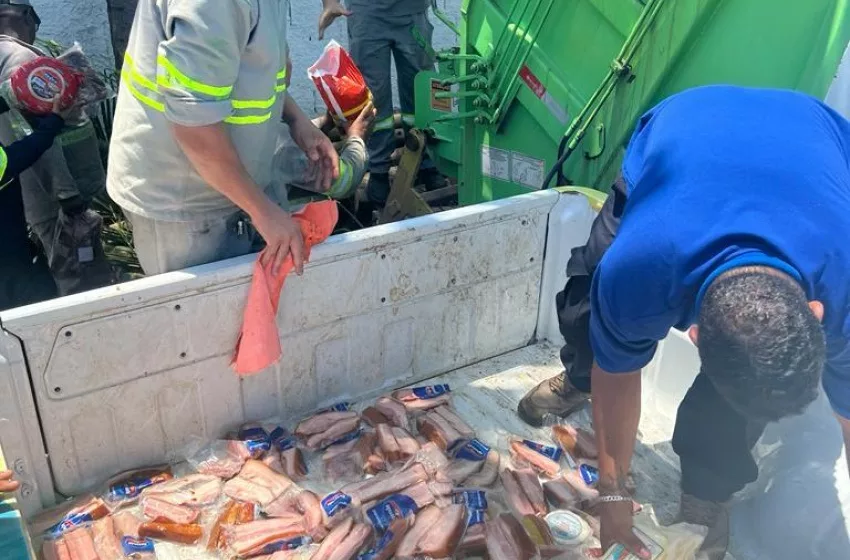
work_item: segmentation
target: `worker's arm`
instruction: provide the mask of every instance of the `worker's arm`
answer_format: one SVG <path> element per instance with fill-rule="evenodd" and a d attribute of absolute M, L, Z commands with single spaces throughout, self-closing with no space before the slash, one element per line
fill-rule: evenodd
<path fill-rule="evenodd" d="M 303 241 L 299 228 L 290 215 L 271 200 L 249 175 L 232 142 L 225 121 L 233 112 L 231 97 L 238 75 L 240 62 L 259 15 L 253 11 L 252 4 L 243 0 L 233 0 L 216 4 L 182 1 L 169 2 L 167 29 L 168 35 L 158 48 L 159 86 L 165 102 L 165 115 L 171 124 L 176 141 L 200 176 L 214 189 L 221 193 L 249 215 L 254 225 L 268 245 L 263 258 L 273 263 L 273 271 L 277 271 L 291 251 L 296 271 L 301 273 L 303 265 Z"/>
<path fill-rule="evenodd" d="M 318 25 L 319 35 L 319 40 L 323 39 L 326 28 L 332 24 L 338 17 L 351 15 L 351 12 L 342 5 L 339 0 L 322 0 L 323 6 L 323 10 L 320 16 Z"/>
<path fill-rule="evenodd" d="M 318 192 L 327 192 L 339 176 L 339 158 L 335 148 L 326 135 L 320 131 L 303 112 L 291 96 L 287 94 L 283 112 L 283 120 L 289 125 L 291 137 L 306 155 L 313 171 L 310 175 L 315 177 L 314 189 Z"/>
<path fill-rule="evenodd" d="M 26 170 L 33 166 L 54 143 L 56 137 L 64 126 L 64 119 L 59 115 L 54 113 L 46 116 L 33 118 L 34 128 L 32 133 L 24 138 L 7 145 L 4 149 L 7 162 L 0 183 L 4 184 Z M 6 113 L 10 109 L 4 100 L 0 100 L 0 114 Z"/>
<path fill-rule="evenodd" d="M 641 409 L 641 382 L 640 371 L 613 374 L 604 371 L 594 362 L 591 375 L 593 422 L 599 449 L 599 466 L 600 472 L 599 489 L 602 496 L 614 496 L 623 500 L 606 503 L 601 507 L 601 538 L 603 550 L 607 550 L 612 544 L 619 543 L 641 558 L 648 557 L 649 553 L 638 538 L 632 532 L 632 505 L 626 485 L 638 429 Z"/>

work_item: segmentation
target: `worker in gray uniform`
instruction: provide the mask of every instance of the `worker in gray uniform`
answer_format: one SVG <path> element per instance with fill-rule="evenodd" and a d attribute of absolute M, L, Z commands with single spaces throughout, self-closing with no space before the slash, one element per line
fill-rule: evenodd
<path fill-rule="evenodd" d="M 394 113 L 391 68 L 391 59 L 395 62 L 399 98 L 404 126 L 409 127 L 413 125 L 414 109 L 414 79 L 417 72 L 434 69 L 432 42 L 433 28 L 427 16 L 430 0 L 346 0 L 346 8 L 337 0 L 323 0 L 323 10 L 319 22 L 319 39 L 323 38 L 324 30 L 339 16 L 347 17 L 350 53 L 371 90 L 377 112 L 377 118 L 373 133 L 368 143 L 370 162 L 370 176 L 366 192 L 368 202 L 383 208 L 390 191 L 389 173 L 392 154 L 395 148 L 394 129 Z M 440 187 L 444 181 L 431 160 L 426 157 L 422 161 L 418 182 L 428 190 Z"/>
<path fill-rule="evenodd" d="M 84 112 L 78 110 L 69 115 L 64 128 L 51 148 L 31 167 L 20 175 L 26 220 L 44 249 L 50 269 L 60 296 L 78 292 L 110 283 L 111 272 L 99 244 L 90 251 L 79 251 L 73 239 L 97 237 L 97 233 L 89 230 L 100 227 L 100 220 L 87 207 L 94 197 L 105 191 L 105 173 L 94 128 Z M 0 0 L 0 83 L 6 82 L 19 66 L 46 54 L 33 45 L 40 22 L 38 15 L 28 0 Z M 12 112 L 0 116 L 0 142 L 7 145 L 21 138 L 22 132 L 14 129 Z"/>

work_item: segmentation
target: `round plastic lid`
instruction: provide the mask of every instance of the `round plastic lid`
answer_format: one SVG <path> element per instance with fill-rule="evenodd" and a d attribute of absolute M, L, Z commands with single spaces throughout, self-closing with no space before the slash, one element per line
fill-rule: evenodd
<path fill-rule="evenodd" d="M 559 545 L 578 545 L 584 543 L 591 535 L 591 530 L 587 523 L 578 515 L 570 511 L 555 511 L 548 514 L 545 518 L 554 539 Z"/>

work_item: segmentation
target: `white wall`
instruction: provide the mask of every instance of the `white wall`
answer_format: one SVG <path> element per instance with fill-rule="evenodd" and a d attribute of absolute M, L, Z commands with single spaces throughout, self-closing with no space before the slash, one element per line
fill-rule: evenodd
<path fill-rule="evenodd" d="M 67 46 L 78 40 L 97 66 L 103 68 L 112 67 L 113 59 L 105 0 L 31 0 L 43 21 L 39 36 L 44 39 L 53 39 Z M 290 44 L 293 62 L 293 75 L 292 94 L 308 114 L 323 110 L 322 103 L 311 84 L 306 78 L 306 70 L 321 54 L 324 44 L 332 38 L 347 46 L 346 26 L 343 21 L 336 22 L 326 34 L 326 40 L 320 42 L 317 38 L 316 26 L 321 8 L 321 0 L 290 0 Z M 453 33 L 444 25 L 432 17 L 435 28 L 434 46 L 438 49 L 454 45 L 456 41 Z M 461 0 L 438 0 L 441 9 L 456 19 L 459 15 Z"/>

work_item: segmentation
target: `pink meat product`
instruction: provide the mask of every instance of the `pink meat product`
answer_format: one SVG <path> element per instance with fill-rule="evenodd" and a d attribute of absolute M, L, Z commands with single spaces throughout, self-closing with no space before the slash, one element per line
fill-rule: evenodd
<path fill-rule="evenodd" d="M 531 504 L 537 514 L 543 516 L 548 513 L 544 492 L 537 475 L 532 469 L 521 469 L 514 472 L 514 476 L 528 500 Z"/>
<path fill-rule="evenodd" d="M 521 517 L 535 514 L 535 508 L 523 491 L 513 471 L 506 469 L 501 472 L 500 476 L 505 493 L 505 497 L 511 509 L 516 516 Z"/>
<path fill-rule="evenodd" d="M 141 502 L 142 512 L 147 519 L 154 521 L 164 521 L 179 524 L 189 524 L 194 522 L 199 517 L 199 511 L 188 506 L 177 505 L 161 500 L 155 495 L 149 495 L 142 498 Z"/>
<path fill-rule="evenodd" d="M 581 501 L 578 495 L 566 481 L 562 478 L 557 478 L 543 484 L 544 494 L 550 504 L 559 509 L 567 509 L 579 506 Z"/>
<path fill-rule="evenodd" d="M 437 445 L 429 442 L 421 447 L 414 457 L 410 464 L 418 464 L 424 467 L 429 476 L 439 479 L 443 476 L 448 465 L 449 461 L 447 457 Z M 448 481 L 448 479 L 441 479 L 441 481 Z"/>
<path fill-rule="evenodd" d="M 403 404 L 390 397 L 381 397 L 376 401 L 375 408 L 389 419 L 394 426 L 403 428 L 409 431 L 411 427 L 406 408 Z"/>
<path fill-rule="evenodd" d="M 217 501 L 221 494 L 223 485 L 221 479 L 215 475 L 193 474 L 150 487 L 142 492 L 142 496 L 156 496 L 157 499 L 177 505 L 196 506 L 203 506 L 211 504 Z"/>
<path fill-rule="evenodd" d="M 434 505 L 421 511 L 416 515 L 413 526 L 407 533 L 401 542 L 397 551 L 396 556 L 399 560 L 406 560 L 413 559 L 418 551 L 418 545 L 421 540 L 426 539 L 431 529 L 439 522 L 442 515 L 442 511 Z"/>
<path fill-rule="evenodd" d="M 116 535 L 113 520 L 110 515 L 94 522 L 91 529 L 94 543 L 97 554 L 100 560 L 123 560 L 123 552 L 119 541 Z"/>
<path fill-rule="evenodd" d="M 331 446 L 327 448 L 322 457 L 323 466 L 326 479 L 333 482 L 343 479 L 351 479 L 360 476 L 363 470 L 363 460 L 358 448 L 360 440 L 353 440 L 348 442 Z"/>
<path fill-rule="evenodd" d="M 585 483 L 578 471 L 574 470 L 568 470 L 563 475 L 563 479 L 575 492 L 583 502 L 589 503 L 595 501 L 599 496 L 598 490 L 590 487 Z"/>
<path fill-rule="evenodd" d="M 267 489 L 276 497 L 282 494 L 293 485 L 293 481 L 286 476 L 273 470 L 261 461 L 253 460 L 249 460 L 245 464 L 237 477 L 246 480 Z"/>
<path fill-rule="evenodd" d="M 281 461 L 283 465 L 283 471 L 292 481 L 299 481 L 304 479 L 308 475 L 306 464 L 302 453 L 300 449 L 294 447 L 281 452 Z"/>
<path fill-rule="evenodd" d="M 484 524 L 477 524 L 467 529 L 461 542 L 458 549 L 463 553 L 477 555 L 483 552 L 486 552 L 487 545 L 486 538 L 486 528 Z"/>
<path fill-rule="evenodd" d="M 466 527 L 467 519 L 467 511 L 465 506 L 461 504 L 452 504 L 441 510 L 441 517 L 430 529 L 426 538 L 422 539 L 417 544 L 418 551 L 427 557 L 436 558 L 448 558 L 452 556 L 460 543 Z"/>
<path fill-rule="evenodd" d="M 451 407 L 447 406 L 441 406 L 434 409 L 434 412 L 447 421 L 461 436 L 465 440 L 473 439 L 475 436 L 475 431 L 465 422 L 461 419 Z"/>
<path fill-rule="evenodd" d="M 389 535 L 389 540 L 380 551 L 376 551 L 376 555 L 369 557 L 373 560 L 392 560 L 405 535 L 412 525 L 412 520 L 409 516 L 404 518 L 396 519 L 391 522 L 383 538 Z"/>
<path fill-rule="evenodd" d="M 380 474 L 370 479 L 343 487 L 342 492 L 349 495 L 356 504 L 362 504 L 382 499 L 392 494 L 401 492 L 407 488 L 421 482 L 426 482 L 428 478 L 427 471 L 421 465 L 415 464 L 400 471 Z"/>
<path fill-rule="evenodd" d="M 381 424 L 389 424 L 390 420 L 388 417 L 375 407 L 367 407 L 362 413 L 362 418 L 370 427 L 374 428 Z"/>
<path fill-rule="evenodd" d="M 390 463 L 396 463 L 402 460 L 401 448 L 393 432 L 392 427 L 387 424 L 377 425 L 376 432 L 378 444 L 383 454 Z"/>
<path fill-rule="evenodd" d="M 516 462 L 520 464 L 528 464 L 537 471 L 547 476 L 554 478 L 561 472 L 560 464 L 529 448 L 519 441 L 513 440 L 510 445 L 511 454 Z"/>
<path fill-rule="evenodd" d="M 330 532 L 314 555 L 312 556 L 311 560 L 328 560 L 331 556 L 332 552 L 340 547 L 354 526 L 354 520 L 348 517 L 338 525 Z"/>
<path fill-rule="evenodd" d="M 360 524 L 356 523 L 342 542 L 339 547 L 332 551 L 328 560 L 351 560 L 356 559 L 360 552 L 367 548 L 374 536 L 371 526 L 364 524 Z"/>
<path fill-rule="evenodd" d="M 253 551 L 258 551 L 270 543 L 283 539 L 293 538 L 307 535 L 302 515 L 294 513 L 284 517 L 260 520 L 238 525 L 227 525 L 222 528 L 226 543 L 235 554 L 246 555 Z"/>
<path fill-rule="evenodd" d="M 302 516 L 305 530 L 315 542 L 321 542 L 327 534 L 324 524 L 323 513 L 318 495 L 306 489 L 294 494 L 286 494 L 278 498 L 263 510 L 266 515 L 273 518 L 290 518 L 293 514 Z"/>
<path fill-rule="evenodd" d="M 113 523 L 116 535 L 120 537 L 128 536 L 134 538 L 139 538 L 139 534 L 138 532 L 141 521 L 136 515 L 128 511 L 122 511 L 113 515 Z"/>
<path fill-rule="evenodd" d="M 401 390 L 403 391 L 393 393 L 393 397 L 404 405 L 408 412 L 416 412 L 430 410 L 439 406 L 448 405 L 451 401 L 450 395 L 446 394 L 430 399 L 420 399 L 415 397 L 411 398 L 404 392 L 409 390 Z"/>
<path fill-rule="evenodd" d="M 491 560 L 531 560 L 537 556 L 538 550 L 525 531 L 520 523 L 511 514 L 502 514 L 495 519 L 487 523 L 486 534 L 487 550 Z"/>
<path fill-rule="evenodd" d="M 476 487 L 490 487 L 498 480 L 501 458 L 498 452 L 491 450 L 488 454 L 486 459 L 479 473 L 470 476 L 464 482 L 465 486 Z"/>
<path fill-rule="evenodd" d="M 408 459 L 416 454 L 420 449 L 420 445 L 412 435 L 405 429 L 397 427 L 393 427 L 392 432 L 399 447 L 402 460 Z"/>
<path fill-rule="evenodd" d="M 429 440 L 437 445 L 444 451 L 452 448 L 462 440 L 462 436 L 441 416 L 432 411 L 420 417 L 417 422 L 417 426 L 420 433 L 426 436 Z"/>
<path fill-rule="evenodd" d="M 340 421 L 332 425 L 326 430 L 308 437 L 305 442 L 305 447 L 310 450 L 314 451 L 325 448 L 347 435 L 357 430 L 360 424 L 360 417 L 355 415 L 354 417 Z"/>
<path fill-rule="evenodd" d="M 465 480 L 481 471 L 485 461 L 473 461 L 462 459 L 454 459 L 444 471 L 446 477 L 452 481 L 455 485 L 462 485 Z"/>
<path fill-rule="evenodd" d="M 95 547 L 91 531 L 85 527 L 81 527 L 65 534 L 64 539 L 71 560 L 100 560 Z"/>
<path fill-rule="evenodd" d="M 225 483 L 224 488 L 225 495 L 235 500 L 257 504 L 264 507 L 274 501 L 276 497 L 269 489 L 237 476 Z"/>
<path fill-rule="evenodd" d="M 295 435 L 304 438 L 326 432 L 336 424 L 357 418 L 359 422 L 359 415 L 353 411 L 338 412 L 334 411 L 332 412 L 326 412 L 315 415 L 304 420 L 296 427 Z"/>
<path fill-rule="evenodd" d="M 42 554 L 43 560 L 71 560 L 70 552 L 64 538 L 60 538 L 55 540 L 44 540 L 42 547 Z"/>

